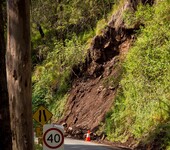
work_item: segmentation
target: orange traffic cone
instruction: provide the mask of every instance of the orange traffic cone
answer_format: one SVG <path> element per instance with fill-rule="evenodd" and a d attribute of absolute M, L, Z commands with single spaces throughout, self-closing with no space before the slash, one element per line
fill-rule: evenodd
<path fill-rule="evenodd" d="M 87 138 L 84 140 L 89 141 L 91 140 L 90 137 L 90 130 L 88 130 L 86 137 Z"/>

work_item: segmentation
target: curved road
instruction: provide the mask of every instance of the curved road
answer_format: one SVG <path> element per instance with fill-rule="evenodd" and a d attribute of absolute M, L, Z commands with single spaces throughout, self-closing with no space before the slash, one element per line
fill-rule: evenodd
<path fill-rule="evenodd" d="M 90 142 L 78 140 L 66 138 L 63 140 L 65 140 L 64 143 L 64 150 L 122 150 L 119 148 L 112 148 L 108 146 L 102 144 L 98 144 Z"/>

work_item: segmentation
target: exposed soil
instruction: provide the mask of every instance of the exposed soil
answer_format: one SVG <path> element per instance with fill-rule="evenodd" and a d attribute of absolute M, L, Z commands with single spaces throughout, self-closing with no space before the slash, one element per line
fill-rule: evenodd
<path fill-rule="evenodd" d="M 89 130 L 93 133 L 92 137 L 97 140 L 99 136 L 101 140 L 104 139 L 106 135 L 97 135 L 96 132 L 99 129 L 100 123 L 104 121 L 107 113 L 110 109 L 114 103 L 114 99 L 116 95 L 117 88 L 118 88 L 121 77 L 122 71 L 121 63 L 122 63 L 132 43 L 135 38 L 135 32 L 139 27 L 139 25 L 133 28 L 127 28 L 124 23 L 123 18 L 123 11 L 130 9 L 134 11 L 136 6 L 136 2 L 131 1 L 127 1 L 117 13 L 114 14 L 108 25 L 103 31 L 102 35 L 95 36 L 93 40 L 86 59 L 85 63 L 78 65 L 73 68 L 73 73 L 72 77 L 74 79 L 66 107 L 65 117 L 58 121 L 66 126 L 67 135 L 78 138 L 84 138 L 84 134 Z"/>
<path fill-rule="evenodd" d="M 98 130 L 100 123 L 104 121 L 107 113 L 110 109 L 112 107 L 121 76 L 122 71 L 121 67 L 121 63 L 124 59 L 134 38 L 134 33 L 135 29 L 129 29 L 125 27 L 122 17 L 123 12 L 128 9 L 132 9 L 131 2 L 127 2 L 112 18 L 107 27 L 103 31 L 102 35 L 95 36 L 93 40 L 86 59 L 86 63 L 73 67 L 73 73 L 72 78 L 74 78 L 74 82 L 73 82 L 66 108 L 65 117 L 59 122 L 67 124 L 67 131 L 72 133 L 71 135 L 82 139 L 84 134 L 87 130 L 91 130 L 94 134 Z"/>
<path fill-rule="evenodd" d="M 77 78 L 73 82 L 66 108 L 65 117 L 59 123 L 67 123 L 67 131 L 73 136 L 79 138 L 83 138 L 83 135 L 90 129 L 94 134 L 98 130 L 100 123 L 104 121 L 106 114 L 110 109 L 113 104 L 119 82 L 121 77 L 122 71 L 121 63 L 130 46 L 132 39 L 132 35 L 133 31 L 131 29 L 125 30 L 127 29 L 121 29 L 121 32 L 116 31 L 114 28 L 108 27 L 104 34 L 100 36 L 96 36 L 93 41 L 91 48 L 89 51 L 89 57 L 84 65 L 83 72 L 78 68 L 75 67 L 73 71 Z M 99 42 L 102 41 L 102 43 Z"/>

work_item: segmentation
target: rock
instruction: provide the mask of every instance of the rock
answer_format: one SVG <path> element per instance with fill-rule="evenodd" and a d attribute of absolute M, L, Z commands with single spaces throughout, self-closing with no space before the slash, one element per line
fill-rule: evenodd
<path fill-rule="evenodd" d="M 61 124 L 65 129 L 67 127 L 67 123 L 65 122 Z"/>
<path fill-rule="evenodd" d="M 99 86 L 99 88 L 97 90 L 98 94 L 99 93 L 103 90 L 104 86 Z"/>

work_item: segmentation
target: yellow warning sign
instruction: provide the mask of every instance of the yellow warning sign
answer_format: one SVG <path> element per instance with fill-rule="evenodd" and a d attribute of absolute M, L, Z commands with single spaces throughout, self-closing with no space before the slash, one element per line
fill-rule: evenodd
<path fill-rule="evenodd" d="M 34 119 L 42 125 L 46 124 L 51 118 L 53 115 L 50 111 L 47 110 L 44 106 L 40 106 L 37 110 L 33 115 L 33 119 Z"/>
<path fill-rule="evenodd" d="M 35 129 L 36 137 L 42 137 L 43 135 L 43 128 L 41 127 L 36 127 Z"/>

